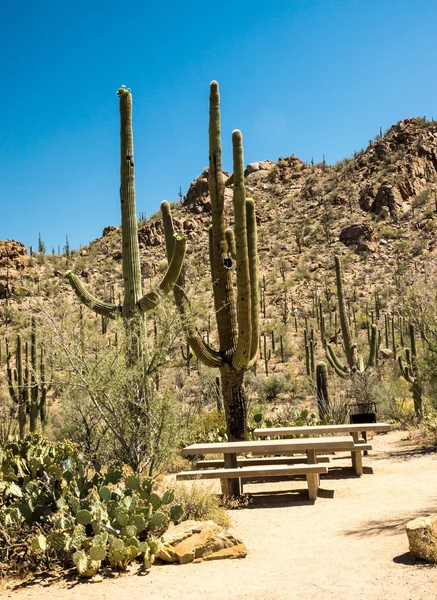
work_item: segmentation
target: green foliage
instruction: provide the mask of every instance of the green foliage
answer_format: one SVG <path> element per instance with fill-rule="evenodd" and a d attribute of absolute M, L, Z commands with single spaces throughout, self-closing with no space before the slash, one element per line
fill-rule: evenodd
<path fill-rule="evenodd" d="M 258 428 L 281 427 L 294 427 L 311 426 L 331 424 L 333 421 L 329 415 L 326 415 L 321 419 L 314 413 L 306 409 L 300 411 L 296 410 L 290 418 L 286 419 L 279 417 L 268 419 L 264 419 L 260 413 L 254 415 L 255 427 Z"/>
<path fill-rule="evenodd" d="M 228 514 L 224 508 L 220 505 L 219 497 L 214 493 L 213 487 L 204 484 L 206 482 L 198 482 L 194 481 L 188 485 L 183 482 L 176 483 L 175 492 L 175 500 L 178 504 L 175 506 L 181 506 L 184 512 L 185 519 L 194 520 L 211 520 L 224 527 L 230 527 L 230 519 Z"/>
<path fill-rule="evenodd" d="M 141 559 L 146 568 L 153 562 L 157 549 L 155 537 L 163 533 L 171 521 L 179 521 L 183 515 L 183 508 L 175 502 L 173 491 L 166 491 L 162 497 L 153 490 L 153 478 L 141 478 L 137 475 L 124 475 L 122 466 L 116 462 L 103 471 L 100 464 L 91 461 L 74 445 L 68 442 L 60 443 L 49 442 L 34 434 L 22 441 L 7 444 L 0 452 L 0 525 L 6 529 L 20 525 L 24 535 L 38 525 L 40 532 L 28 540 L 29 552 L 58 554 L 68 558 L 76 567 L 79 576 L 90 577 L 95 574 L 103 563 L 109 563 L 110 567 L 123 570 L 135 559 Z"/>

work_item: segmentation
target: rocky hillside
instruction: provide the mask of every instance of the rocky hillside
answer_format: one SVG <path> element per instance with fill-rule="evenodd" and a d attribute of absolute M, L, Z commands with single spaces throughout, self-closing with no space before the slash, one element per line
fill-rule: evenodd
<path fill-rule="evenodd" d="M 247 189 L 256 202 L 258 226 L 260 265 L 266 288 L 266 313 L 263 323 L 266 330 L 276 325 L 283 328 L 297 316 L 310 314 L 316 287 L 320 295 L 330 295 L 333 289 L 333 254 L 340 253 L 343 257 L 347 291 L 362 303 L 370 300 L 377 289 L 389 309 L 395 301 L 395 287 L 410 273 L 430 272 L 436 263 L 437 185 L 437 123 L 419 118 L 402 120 L 370 143 L 367 148 L 333 165 L 304 163 L 295 156 L 280 158 L 275 162 L 265 160 L 247 165 L 246 176 Z M 77 302 L 61 274 L 69 267 L 74 269 L 97 295 L 108 297 L 112 284 L 118 294 L 121 271 L 120 229 L 108 225 L 101 237 L 68 257 L 28 255 L 23 245 L 15 241 L 0 242 L 0 322 L 2 334 L 28 324 L 26 308 L 37 298 L 45 303 L 54 300 L 61 294 Z M 201 330 L 207 329 L 206 314 L 211 313 L 212 301 L 208 264 L 207 233 L 211 218 L 211 205 L 208 193 L 208 175 L 207 170 L 193 181 L 182 202 L 172 207 L 176 228 L 186 233 L 189 240 L 187 263 L 188 292 L 196 301 L 203 319 L 198 323 Z M 145 291 L 164 273 L 166 264 L 162 224 L 158 212 L 148 222 L 139 222 L 139 236 Z M 226 197 L 231 220 L 232 188 L 228 188 Z M 288 315 L 284 317 L 285 289 Z"/>

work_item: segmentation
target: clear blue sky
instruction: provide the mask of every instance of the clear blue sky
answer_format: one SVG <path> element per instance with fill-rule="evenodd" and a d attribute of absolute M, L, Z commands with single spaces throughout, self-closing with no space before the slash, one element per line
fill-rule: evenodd
<path fill-rule="evenodd" d="M 298 0 L 206 1 L 74 0 L 15 1 L 3 3 L 0 28 L 0 49 L 3 86 L 0 102 L 0 239 L 14 238 L 36 248 L 39 231 L 48 250 L 63 244 L 67 233 L 73 248 L 101 235 L 104 225 L 119 224 L 119 132 L 117 88 L 123 84 L 132 89 L 134 104 L 134 136 L 138 211 L 155 212 L 163 199 L 176 200 L 180 185 L 184 191 L 208 163 L 207 134 L 209 82 L 217 78 L 221 87 L 224 167 L 231 165 L 230 142 L 232 129 L 239 128 L 243 131 L 246 162 L 295 154 L 301 159 L 334 162 L 365 146 L 372 136 L 407 116 L 437 117 L 437 87 L 436 0 Z"/>

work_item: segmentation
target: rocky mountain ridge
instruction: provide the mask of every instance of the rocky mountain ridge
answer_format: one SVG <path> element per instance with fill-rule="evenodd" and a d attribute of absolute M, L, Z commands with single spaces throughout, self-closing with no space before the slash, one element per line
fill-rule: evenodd
<path fill-rule="evenodd" d="M 435 261 L 435 234 L 437 222 L 437 123 L 420 118 L 402 120 L 370 143 L 366 149 L 334 165 L 304 163 L 293 155 L 274 162 L 265 160 L 247 165 L 245 173 L 248 194 L 255 199 L 259 232 L 260 271 L 270 283 L 267 293 L 277 297 L 282 284 L 289 289 L 294 308 L 304 311 L 310 302 L 313 288 L 333 279 L 333 252 L 343 254 L 349 283 L 357 287 L 363 298 L 378 287 L 391 287 L 401 268 L 408 270 L 415 262 L 416 273 L 432 268 Z M 176 229 L 186 234 L 189 240 L 187 268 L 200 283 L 207 274 L 207 233 L 210 222 L 211 204 L 208 191 L 208 174 L 206 169 L 192 183 L 181 203 L 174 205 L 173 212 Z M 48 276 L 70 293 L 61 276 L 66 257 L 50 256 L 50 261 L 27 256 L 25 247 L 18 242 L 0 242 L 0 299 L 9 294 L 12 303 L 22 281 L 31 278 L 40 280 L 43 289 Z M 101 237 L 79 251 L 72 253 L 69 263 L 92 286 L 99 289 L 117 282 L 121 272 L 120 229 L 109 225 Z M 148 222 L 139 221 L 139 238 L 144 277 L 152 282 L 165 268 L 164 235 L 161 221 L 157 213 Z M 232 189 L 230 185 L 226 190 L 227 209 L 232 205 Z M 280 269 L 284 271 L 281 282 Z"/>

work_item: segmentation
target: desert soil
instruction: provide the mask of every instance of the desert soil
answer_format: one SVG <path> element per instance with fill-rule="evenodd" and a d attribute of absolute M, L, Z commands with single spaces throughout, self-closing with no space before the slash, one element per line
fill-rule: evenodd
<path fill-rule="evenodd" d="M 245 559 L 208 562 L 198 564 L 154 566 L 147 575 L 129 574 L 116 579 L 108 578 L 99 583 L 60 580 L 54 583 L 39 579 L 24 583 L 10 582 L 0 595 L 21 600 L 44 600 L 48 597 L 58 600 L 75 600 L 81 598 L 105 600 L 176 599 L 209 600 L 328 600 L 332 599 L 437 600 L 437 567 L 413 559 L 409 556 L 407 539 L 404 528 L 407 520 L 437 512 L 437 451 L 423 450 L 414 443 L 406 432 L 392 432 L 372 438 L 373 450 L 364 458 L 365 474 L 360 479 L 354 476 L 350 467 L 350 459 L 342 455 L 333 457 L 331 473 L 322 477 L 320 496 L 314 504 L 307 500 L 304 481 L 267 482 L 245 486 L 245 491 L 252 494 L 253 500 L 249 507 L 231 511 L 233 530 L 247 545 L 249 553 Z"/>

